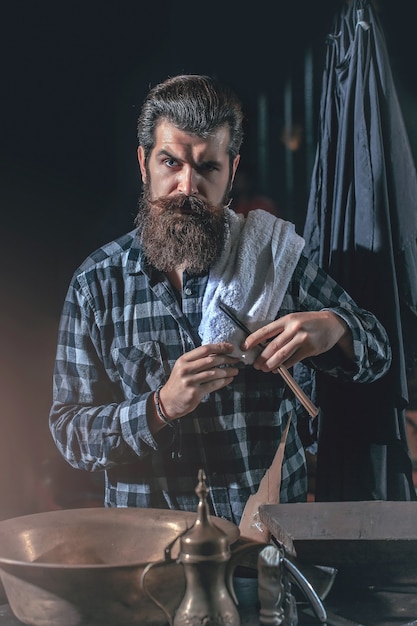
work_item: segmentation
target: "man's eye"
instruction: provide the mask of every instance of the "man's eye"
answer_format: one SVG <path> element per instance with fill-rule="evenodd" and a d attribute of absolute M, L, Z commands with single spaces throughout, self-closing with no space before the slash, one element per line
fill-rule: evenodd
<path fill-rule="evenodd" d="M 171 158 L 167 158 L 166 160 L 165 158 L 164 164 L 168 166 L 167 167 L 171 168 L 176 166 L 178 163 L 175 159 Z"/>
<path fill-rule="evenodd" d="M 202 172 L 209 172 L 216 171 L 218 168 L 215 164 L 211 163 L 205 163 L 200 166 L 199 169 Z"/>

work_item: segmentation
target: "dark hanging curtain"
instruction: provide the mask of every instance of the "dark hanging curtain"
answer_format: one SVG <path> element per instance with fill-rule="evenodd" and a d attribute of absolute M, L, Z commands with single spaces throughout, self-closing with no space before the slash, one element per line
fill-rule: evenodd
<path fill-rule="evenodd" d="M 343 6 L 335 17 L 331 33 L 328 37 L 321 95 L 319 135 L 305 226 L 306 253 L 333 276 L 354 298 L 361 307 L 371 310 L 386 327 L 392 346 L 393 362 L 389 374 L 369 385 L 339 382 L 326 375 L 317 373 L 314 381 L 320 409 L 315 497 L 317 501 L 398 500 L 415 500 L 405 426 L 405 411 L 408 402 L 407 375 L 415 366 L 417 359 L 417 181 L 415 167 L 396 92 L 379 17 L 371 2 L 354 0 Z"/>

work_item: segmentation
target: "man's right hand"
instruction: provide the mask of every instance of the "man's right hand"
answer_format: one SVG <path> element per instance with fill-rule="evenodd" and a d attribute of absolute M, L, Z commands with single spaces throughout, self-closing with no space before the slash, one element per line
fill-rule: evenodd
<path fill-rule="evenodd" d="M 216 391 L 230 384 L 238 373 L 239 369 L 233 366 L 240 360 L 229 355 L 234 349 L 233 345 L 228 343 L 206 344 L 182 355 L 176 362 L 169 378 L 160 391 L 160 403 L 163 413 L 168 420 L 172 420 L 183 417 L 193 411 L 198 405 L 206 394 Z"/>

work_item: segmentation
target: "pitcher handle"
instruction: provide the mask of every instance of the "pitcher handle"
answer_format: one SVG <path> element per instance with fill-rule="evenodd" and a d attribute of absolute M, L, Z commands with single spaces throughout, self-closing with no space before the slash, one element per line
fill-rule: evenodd
<path fill-rule="evenodd" d="M 176 561 L 172 557 L 172 549 L 176 542 L 189 530 L 187 526 L 172 542 L 165 547 L 164 552 L 164 560 L 148 563 L 144 569 L 141 576 L 140 582 L 142 590 L 146 595 L 157 607 L 161 609 L 168 619 L 169 626 L 173 626 L 173 617 L 162 603 L 149 591 L 146 580 L 147 575 L 152 568 L 165 566 Z"/>
<path fill-rule="evenodd" d="M 166 608 L 149 590 L 147 586 L 146 577 L 150 570 L 155 567 L 166 566 L 168 560 L 164 560 L 156 562 L 151 562 L 147 564 L 142 573 L 140 582 L 142 590 L 151 601 L 160 609 L 161 609 L 166 616 L 168 620 L 169 626 L 173 626 L 173 617 Z"/>

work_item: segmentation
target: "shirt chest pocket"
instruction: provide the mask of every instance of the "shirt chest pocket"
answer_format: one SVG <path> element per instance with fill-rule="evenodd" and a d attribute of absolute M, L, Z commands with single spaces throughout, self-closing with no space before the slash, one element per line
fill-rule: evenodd
<path fill-rule="evenodd" d="M 124 393 L 124 396 L 128 399 L 155 389 L 166 381 L 169 375 L 169 368 L 167 363 L 163 360 L 160 345 L 154 341 L 148 341 L 135 346 L 130 346 L 115 348 L 112 351 L 112 358 L 120 379 L 120 383 Z"/>

